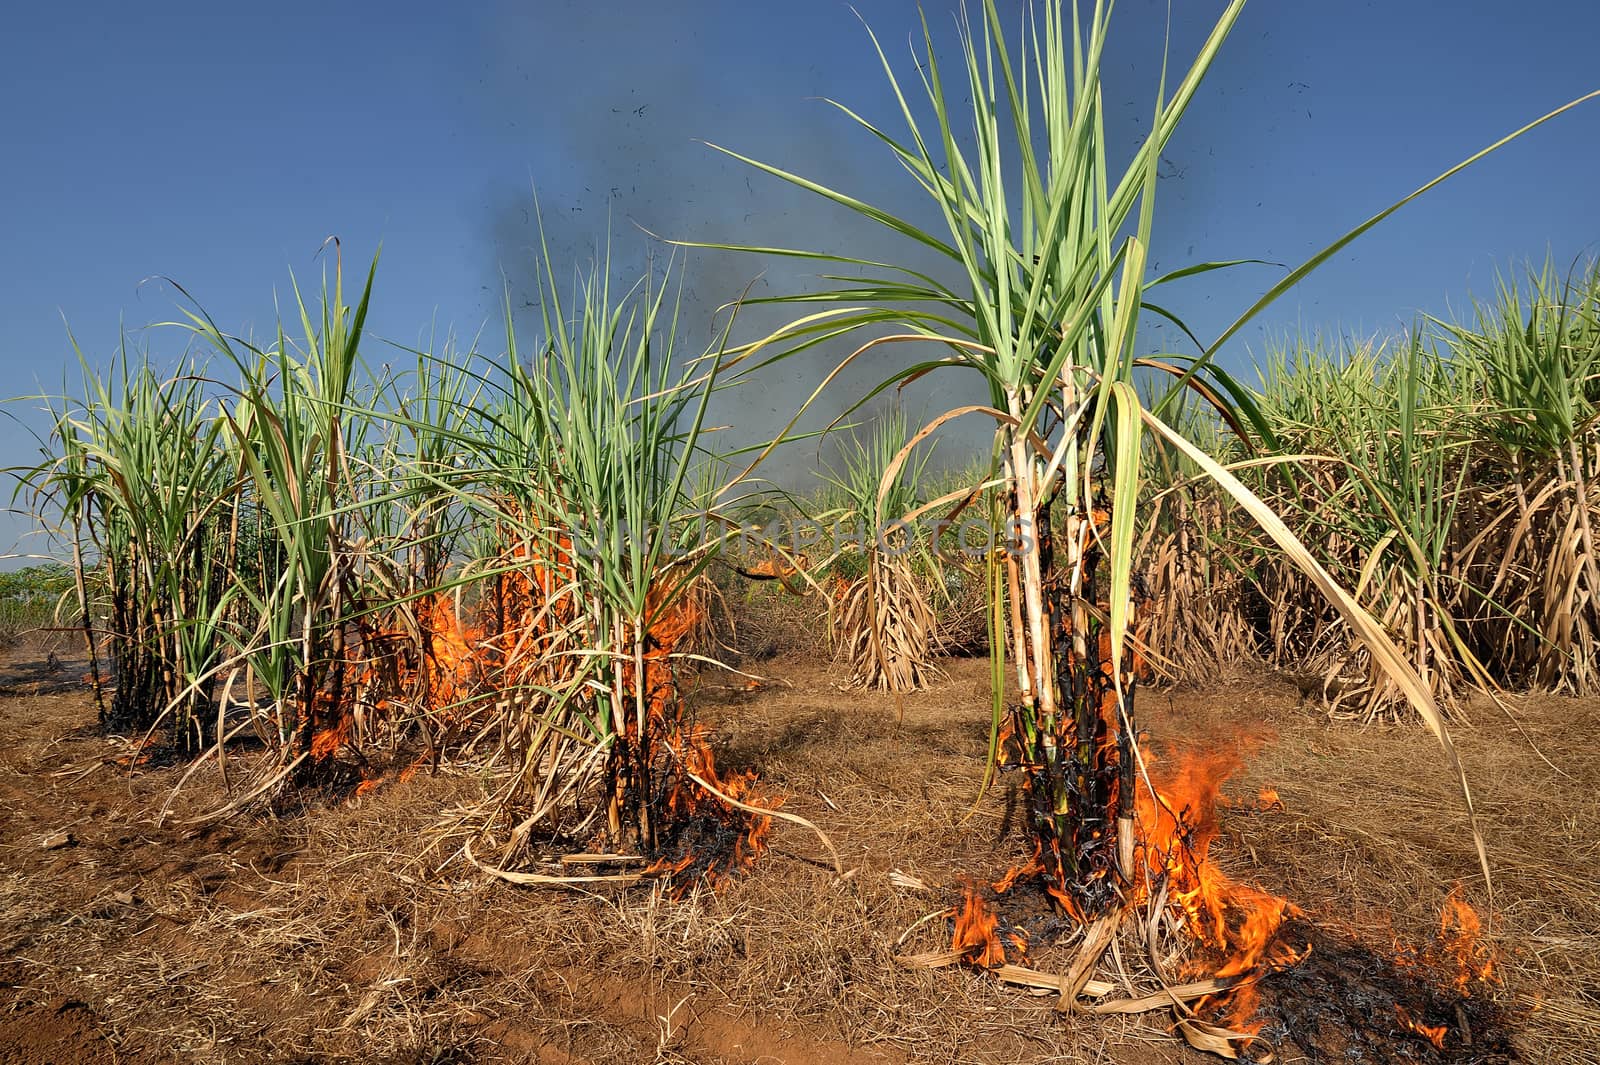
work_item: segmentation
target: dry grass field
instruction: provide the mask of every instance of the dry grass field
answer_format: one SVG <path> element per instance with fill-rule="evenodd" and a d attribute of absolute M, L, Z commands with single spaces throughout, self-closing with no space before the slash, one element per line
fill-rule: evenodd
<path fill-rule="evenodd" d="M 0 690 L 0 1059 L 9 1062 L 493 1062 L 618 1063 L 1181 1062 L 1206 1060 L 1169 1034 L 1163 1012 L 1125 1019 L 1058 1015 L 1042 1000 L 965 969 L 907 971 L 895 956 L 945 948 L 962 878 L 991 879 L 1022 856 L 1014 833 L 1003 834 L 1016 795 L 1005 778 L 975 805 L 986 742 L 987 664 L 957 659 L 930 691 L 906 697 L 900 724 L 891 697 L 838 690 L 838 666 L 794 651 L 759 664 L 766 683 L 749 693 L 706 676 L 691 696 L 734 765 L 761 766 L 763 790 L 823 829 L 839 849 L 847 875 L 838 877 L 815 835 L 779 822 L 770 853 L 722 889 L 674 901 L 647 887 L 595 891 L 513 888 L 428 851 L 434 826 L 481 787 L 471 776 L 421 774 L 356 797 L 303 796 L 296 807 L 191 828 L 182 823 L 223 801 L 215 774 L 192 777 L 163 825 L 155 822 L 185 765 L 127 765 L 131 741 L 83 725 L 94 718 L 75 661 L 52 670 L 42 651 L 7 655 Z M 1331 723 L 1286 682 L 1268 675 L 1239 675 L 1196 689 L 1147 695 L 1151 743 L 1234 744 L 1252 753 L 1233 781 L 1213 857 L 1230 873 L 1294 900 L 1314 922 L 1386 955 L 1434 936 L 1447 887 L 1457 881 L 1486 910 L 1459 804 L 1444 766 L 1418 757 L 1404 730 Z M 1503 984 L 1490 992 L 1522 1061 L 1592 1063 L 1600 1033 L 1600 894 L 1590 874 L 1600 816 L 1599 702 L 1547 697 L 1512 704 L 1524 734 L 1490 718 L 1460 734 L 1498 884 L 1488 932 Z M 1390 1043 L 1348 1060 L 1494 1060 L 1463 1049 L 1446 1058 L 1398 1032 Z M 1310 1059 L 1270 1022 L 1262 1033 L 1283 1063 Z M 1263 787 L 1277 790 L 1282 809 L 1255 802 Z M 894 871 L 916 878 L 926 889 L 895 886 Z"/>

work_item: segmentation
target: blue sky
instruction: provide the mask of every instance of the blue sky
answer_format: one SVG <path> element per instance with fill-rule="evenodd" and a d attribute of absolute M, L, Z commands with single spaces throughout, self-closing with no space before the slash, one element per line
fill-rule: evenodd
<path fill-rule="evenodd" d="M 408 344 L 435 330 L 495 334 L 502 276 L 521 294 L 529 263 L 531 187 L 537 186 L 558 254 L 578 264 L 612 221 L 622 253 L 643 249 L 636 225 L 674 237 L 778 240 L 888 253 L 893 244 L 708 151 L 696 138 L 719 142 L 891 205 L 916 194 L 879 149 L 813 96 L 827 95 L 887 120 L 890 101 L 863 28 L 845 3 L 543 1 L 452 10 L 433 4 L 277 4 L 252 11 L 208 4 L 29 6 L 5 14 L 0 54 L 0 396 L 57 390 L 73 361 L 63 319 L 94 359 L 115 348 L 120 322 L 134 329 L 173 317 L 175 291 L 146 277 L 176 278 L 229 330 L 268 330 L 290 272 L 314 278 L 324 237 L 339 235 L 349 257 L 362 263 L 383 244 L 373 330 Z M 1255 257 L 1291 264 L 1444 168 L 1533 117 L 1600 84 L 1592 47 L 1600 35 L 1600 5 L 1569 0 L 1522 4 L 1253 0 L 1168 155 L 1153 252 L 1162 269 L 1201 259 Z M 1600 170 L 1600 104 L 1591 104 L 1530 136 L 1389 221 L 1292 294 L 1243 338 L 1247 345 L 1290 328 L 1389 331 L 1423 311 L 1444 315 L 1491 287 L 1496 269 L 1551 253 L 1561 265 L 1596 249 L 1600 227 L 1593 175 Z M 1150 0 L 1120 0 L 1108 68 L 1112 131 L 1133 143 L 1153 81 L 1167 5 Z M 1206 336 L 1217 332 L 1277 275 L 1260 267 L 1191 286 L 1169 299 Z M 820 368 L 799 362 L 743 397 L 731 417 L 765 428 Z M 687 276 L 698 307 L 731 297 L 762 265 L 698 259 Z M 857 6 L 900 63 L 917 14 L 910 0 L 867 0 Z M 1185 61 L 1222 2 L 1178 0 L 1174 52 Z M 0 424 L 0 465 L 29 459 L 32 445 L 19 424 Z M 927 0 L 935 29 L 950 26 L 951 0 Z M 177 355 L 178 336 L 143 333 L 154 352 Z M 0 550 L 15 537 L 0 523 Z"/>

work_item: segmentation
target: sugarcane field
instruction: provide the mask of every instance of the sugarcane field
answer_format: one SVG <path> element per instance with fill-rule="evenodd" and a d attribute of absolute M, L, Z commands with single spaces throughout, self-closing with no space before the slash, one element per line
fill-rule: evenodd
<path fill-rule="evenodd" d="M 1600 162 L 1599 10 L 1552 0 L 1525 20 L 1503 7 L 1067 0 L 594 6 L 565 2 L 521 7 L 106 13 L 91 29 L 44 10 L 20 17 L 7 52 L 14 88 L 0 131 L 34 163 L 5 178 L 16 236 L 0 260 L 12 329 L 1 449 L 14 547 L 0 569 L 0 1063 L 718 1065 L 1600 1063 L 1600 525 L 1600 219 L 1588 177 Z"/>

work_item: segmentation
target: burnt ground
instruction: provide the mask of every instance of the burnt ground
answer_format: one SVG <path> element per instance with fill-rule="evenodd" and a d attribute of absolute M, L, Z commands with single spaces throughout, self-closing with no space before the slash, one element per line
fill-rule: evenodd
<path fill-rule="evenodd" d="M 442 819 L 482 794 L 482 781 L 464 769 L 387 785 L 364 797 L 212 823 L 184 824 L 227 802 L 215 770 L 197 771 L 156 822 L 184 768 L 127 764 L 130 740 L 97 732 L 78 662 L 53 670 L 42 652 L 12 649 L 0 669 L 0 1062 L 461 1062 L 617 1063 L 1186 1062 L 1216 1061 L 1183 1047 L 1164 1012 L 1128 1018 L 1060 1017 L 1042 1000 L 961 970 L 909 971 L 894 964 L 896 954 L 944 949 L 949 935 L 938 914 L 966 875 L 992 879 L 1020 856 L 1007 824 L 1009 781 L 977 799 L 987 732 L 987 663 L 955 660 L 936 689 L 905 699 L 903 724 L 891 699 L 836 690 L 840 672 L 817 658 L 778 657 L 759 666 L 771 682 L 748 695 L 708 676 L 693 700 L 717 728 L 725 766 L 760 768 L 763 790 L 829 833 L 850 873 L 839 880 L 814 835 L 783 822 L 760 865 L 719 892 L 672 903 L 643 889 L 607 894 L 526 889 L 491 881 L 429 846 Z M 1431 937 L 1450 886 L 1487 909 L 1461 802 L 1431 740 L 1417 729 L 1364 729 L 1329 721 L 1274 677 L 1241 675 L 1197 691 L 1142 694 L 1139 709 L 1155 741 L 1252 746 L 1213 854 L 1229 872 L 1293 899 L 1320 925 L 1382 957 Z M 1526 697 L 1509 702 L 1523 734 L 1492 704 L 1475 705 L 1459 737 L 1496 876 L 1492 931 L 1505 984 L 1489 992 L 1523 1061 L 1600 1062 L 1600 892 L 1590 871 L 1600 854 L 1600 702 Z M 1256 810 L 1250 801 L 1264 785 L 1278 789 L 1283 810 Z M 928 891 L 894 885 L 891 870 L 921 879 Z M 1277 1061 L 1308 1060 L 1291 1041 L 1282 1041 Z M 1414 1039 L 1389 1060 L 1419 1060 Z"/>

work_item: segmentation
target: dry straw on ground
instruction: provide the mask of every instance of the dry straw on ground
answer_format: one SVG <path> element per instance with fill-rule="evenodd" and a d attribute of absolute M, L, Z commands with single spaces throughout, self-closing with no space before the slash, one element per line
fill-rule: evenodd
<path fill-rule="evenodd" d="M 192 832 L 149 824 L 176 770 L 80 769 L 109 748 L 101 738 L 69 731 L 85 707 L 83 695 L 8 698 L 0 788 L 14 812 L 1 837 L 0 929 L 15 1006 L 61 994 L 85 1001 L 122 1053 L 149 1061 L 804 1061 L 1005 1063 L 1042 1060 L 1189 1061 L 1152 1020 L 1056 1020 L 1046 1004 L 959 971 L 909 972 L 892 964 L 896 953 L 947 947 L 947 922 L 927 915 L 950 905 L 964 876 L 992 876 L 1022 856 L 1003 830 L 1013 806 L 1007 781 L 973 808 L 985 733 L 970 711 L 986 699 L 983 663 L 954 663 L 951 678 L 908 702 L 905 724 L 895 725 L 892 699 L 841 694 L 820 662 L 785 658 L 768 662 L 775 682 L 756 694 L 703 689 L 704 713 L 729 739 L 731 765 L 760 764 L 791 810 L 818 822 L 840 846 L 849 875 L 841 880 L 811 834 L 780 826 L 770 855 L 722 892 L 670 902 L 649 891 L 528 893 L 457 870 L 432 879 L 422 842 L 441 811 L 475 799 L 480 784 L 468 776 L 417 777 L 343 804 Z M 1304 710 L 1292 688 L 1259 676 L 1245 683 L 1150 700 L 1156 744 L 1169 736 L 1230 738 L 1244 721 L 1276 730 L 1230 792 L 1250 799 L 1263 784 L 1278 788 L 1285 810 L 1228 812 L 1218 847 L 1225 867 L 1292 898 L 1321 920 L 1383 948 L 1397 937 L 1420 942 L 1436 925 L 1440 885 L 1473 878 L 1474 860 L 1443 768 L 1416 765 L 1401 735 L 1328 727 Z M 1600 898 L 1582 871 L 1592 851 L 1600 761 L 1582 736 L 1600 722 L 1600 706 L 1562 698 L 1518 702 L 1519 722 L 1567 777 L 1552 771 L 1513 730 L 1479 727 L 1463 735 L 1499 880 L 1494 932 L 1507 982 L 1504 994 L 1529 1060 L 1584 1064 L 1600 1026 L 1595 999 Z M 78 845 L 45 852 L 38 841 L 66 827 Z M 182 801 L 203 806 L 208 783 Z"/>

